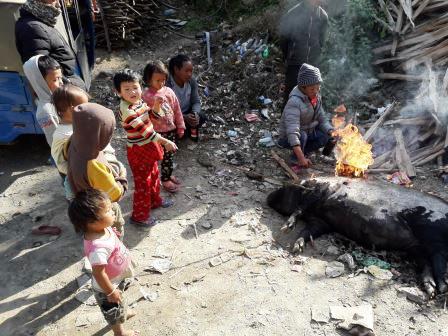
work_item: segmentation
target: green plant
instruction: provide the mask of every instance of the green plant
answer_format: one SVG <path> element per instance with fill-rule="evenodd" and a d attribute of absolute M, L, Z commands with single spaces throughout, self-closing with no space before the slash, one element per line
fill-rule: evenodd
<path fill-rule="evenodd" d="M 381 31 L 377 27 L 374 17 L 380 16 L 375 5 L 376 1 L 372 0 L 347 0 L 346 10 L 338 17 L 330 18 L 330 22 L 328 32 L 328 38 L 322 53 L 321 68 L 324 78 L 324 84 L 322 90 L 325 101 L 327 106 L 335 106 L 341 103 L 350 103 L 351 100 L 367 92 L 369 85 L 367 79 L 373 77 L 373 72 L 371 64 L 372 60 L 372 49 L 373 41 L 380 38 Z"/>

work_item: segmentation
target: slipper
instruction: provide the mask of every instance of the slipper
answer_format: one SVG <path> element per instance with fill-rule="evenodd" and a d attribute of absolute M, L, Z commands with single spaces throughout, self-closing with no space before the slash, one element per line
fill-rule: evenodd
<path fill-rule="evenodd" d="M 162 200 L 161 207 L 163 208 L 167 208 L 172 206 L 176 203 L 171 199 L 167 198 L 165 198 Z"/>
<path fill-rule="evenodd" d="M 175 176 L 171 176 L 170 179 L 174 184 L 181 185 L 181 181 L 176 177 Z"/>
<path fill-rule="evenodd" d="M 60 235 L 62 231 L 60 227 L 47 225 L 42 225 L 32 230 L 32 234 L 39 235 L 46 235 L 44 234 L 53 235 Z"/>
<path fill-rule="evenodd" d="M 131 223 L 137 226 L 144 227 L 151 227 L 157 224 L 157 219 L 153 217 L 149 217 L 147 220 L 143 221 L 137 221 L 132 218 L 130 218 L 130 223 Z"/>

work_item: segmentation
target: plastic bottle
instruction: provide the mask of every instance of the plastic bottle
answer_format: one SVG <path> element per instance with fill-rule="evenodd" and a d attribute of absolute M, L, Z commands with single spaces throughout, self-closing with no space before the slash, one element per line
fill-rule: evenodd
<path fill-rule="evenodd" d="M 269 48 L 267 45 L 266 47 L 263 51 L 262 53 L 262 57 L 265 58 L 269 57 Z"/>

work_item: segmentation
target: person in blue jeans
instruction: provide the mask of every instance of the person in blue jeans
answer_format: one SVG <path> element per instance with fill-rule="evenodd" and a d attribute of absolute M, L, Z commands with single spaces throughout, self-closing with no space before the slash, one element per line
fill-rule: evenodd
<path fill-rule="evenodd" d="M 330 139 L 333 128 L 328 119 L 322 105 L 322 99 L 319 93 L 322 80 L 320 71 L 317 67 L 304 63 L 301 67 L 298 75 L 297 84 L 290 93 L 289 98 L 283 112 L 279 125 L 279 138 L 278 145 L 284 148 L 292 148 L 293 152 L 293 156 L 297 161 L 298 166 L 306 168 L 310 167 L 312 163 L 307 156 L 309 153 L 325 146 Z"/>

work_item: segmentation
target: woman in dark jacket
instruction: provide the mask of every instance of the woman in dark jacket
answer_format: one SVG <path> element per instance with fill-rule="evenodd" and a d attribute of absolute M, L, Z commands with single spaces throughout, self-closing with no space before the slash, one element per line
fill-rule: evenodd
<path fill-rule="evenodd" d="M 77 73 L 77 62 L 73 51 L 64 38 L 54 27 L 56 24 L 58 16 L 61 14 L 60 5 L 58 0 L 27 0 L 20 10 L 20 17 L 17 21 L 15 27 L 16 47 L 21 57 L 23 63 L 33 56 L 40 54 L 43 55 L 48 55 L 55 59 L 61 66 L 64 75 L 71 83 L 80 87 L 85 90 L 86 88 L 84 82 Z"/>

